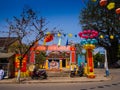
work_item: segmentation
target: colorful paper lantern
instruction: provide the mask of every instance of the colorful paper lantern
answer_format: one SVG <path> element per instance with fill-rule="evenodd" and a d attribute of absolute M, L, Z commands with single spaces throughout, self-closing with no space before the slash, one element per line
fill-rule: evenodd
<path fill-rule="evenodd" d="M 53 40 L 53 35 L 51 34 L 47 34 L 44 39 L 44 42 L 49 42 Z"/>
<path fill-rule="evenodd" d="M 74 36 L 77 37 L 77 35 Z"/>
<path fill-rule="evenodd" d="M 70 34 L 68 34 L 69 37 L 73 37 L 72 36 L 71 32 Z"/>
<path fill-rule="evenodd" d="M 116 14 L 120 14 L 120 8 L 117 8 L 116 10 Z"/>
<path fill-rule="evenodd" d="M 110 39 L 114 39 L 114 36 L 112 35 L 110 35 Z"/>
<path fill-rule="evenodd" d="M 60 37 L 61 35 L 61 33 L 58 33 L 57 36 Z"/>
<path fill-rule="evenodd" d="M 85 30 L 84 29 L 83 34 L 87 34 L 87 31 Z"/>
<path fill-rule="evenodd" d="M 85 39 L 88 39 L 90 37 L 88 36 L 84 36 Z"/>
<path fill-rule="evenodd" d="M 87 43 L 88 41 L 90 44 L 91 39 L 87 39 Z"/>
<path fill-rule="evenodd" d="M 107 6 L 108 10 L 111 10 L 115 8 L 115 3 L 113 2 L 109 3 Z"/>
<path fill-rule="evenodd" d="M 88 34 L 92 31 L 91 30 L 87 30 Z"/>
<path fill-rule="evenodd" d="M 79 34 L 78 32 L 79 37 L 82 37 L 82 33 L 83 34 L 81 31 Z"/>
<path fill-rule="evenodd" d="M 109 38 L 109 36 L 107 35 L 105 35 L 105 38 Z"/>
<path fill-rule="evenodd" d="M 100 38 L 103 39 L 104 38 L 103 35 L 100 35 Z"/>
<path fill-rule="evenodd" d="M 90 39 L 94 38 L 93 37 L 93 35 L 90 35 Z"/>
<path fill-rule="evenodd" d="M 66 37 L 66 34 L 63 34 L 64 37 Z"/>
<path fill-rule="evenodd" d="M 105 6 L 107 4 L 107 0 L 100 0 L 99 4 L 101 5 L 99 6 Z"/>
<path fill-rule="evenodd" d="M 89 37 L 91 39 L 97 37 L 98 36 L 98 32 L 94 30 L 84 30 L 84 31 L 79 33 L 78 35 L 82 38 L 88 39 Z"/>

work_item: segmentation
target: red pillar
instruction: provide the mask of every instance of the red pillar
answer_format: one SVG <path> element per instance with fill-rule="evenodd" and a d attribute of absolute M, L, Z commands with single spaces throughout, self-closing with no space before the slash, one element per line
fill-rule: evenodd
<path fill-rule="evenodd" d="M 35 52 L 32 47 L 30 50 L 30 61 L 29 59 L 30 63 L 35 63 Z"/>

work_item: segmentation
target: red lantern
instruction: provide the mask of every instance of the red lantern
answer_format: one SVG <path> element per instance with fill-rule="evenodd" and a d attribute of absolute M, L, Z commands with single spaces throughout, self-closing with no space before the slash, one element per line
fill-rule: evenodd
<path fill-rule="evenodd" d="M 44 42 L 49 42 L 53 40 L 53 35 L 51 34 L 48 34 L 46 37 L 45 35 Z"/>
<path fill-rule="evenodd" d="M 100 6 L 105 6 L 107 4 L 107 0 L 101 0 L 100 2 Z"/>
<path fill-rule="evenodd" d="M 120 8 L 117 8 L 116 10 L 116 14 L 120 14 Z"/>

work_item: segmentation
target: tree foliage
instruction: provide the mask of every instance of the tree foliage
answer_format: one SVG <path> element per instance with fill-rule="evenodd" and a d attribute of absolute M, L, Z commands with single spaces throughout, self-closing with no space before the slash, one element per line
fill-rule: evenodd
<path fill-rule="evenodd" d="M 85 2 L 86 6 L 86 7 L 83 8 L 80 14 L 80 24 L 82 25 L 83 29 L 83 30 L 88 29 L 93 29 L 98 31 L 99 32 L 99 36 L 102 35 L 103 35 L 103 38 L 99 38 L 99 37 L 97 38 L 98 42 L 98 45 L 104 47 L 107 51 L 108 60 L 109 65 L 113 64 L 114 63 L 118 60 L 118 46 L 120 42 L 120 15 L 118 14 L 116 14 L 115 10 L 118 8 L 120 8 L 120 1 L 118 0 L 106 0 L 108 1 L 106 6 L 105 4 L 105 6 L 100 6 L 99 2 L 100 0 L 95 1 L 97 2 L 91 2 L 93 1 L 89 0 Z M 109 10 L 108 10 L 107 6 L 111 2 L 114 2 L 115 3 L 115 7 L 113 9 Z M 111 35 L 115 37 L 112 40 L 110 37 Z"/>
<path fill-rule="evenodd" d="M 39 65 L 39 66 L 42 65 L 42 67 L 45 63 L 46 57 L 46 52 L 44 51 L 40 51 L 38 52 L 40 53 L 36 54 L 35 59 L 35 63 Z"/>

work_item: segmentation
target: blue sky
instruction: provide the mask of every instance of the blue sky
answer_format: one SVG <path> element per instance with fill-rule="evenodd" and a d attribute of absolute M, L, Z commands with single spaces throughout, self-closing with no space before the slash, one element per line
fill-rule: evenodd
<path fill-rule="evenodd" d="M 57 28 L 62 30 L 67 34 L 72 33 L 73 35 L 77 34 L 81 31 L 81 27 L 79 23 L 79 16 L 81 8 L 85 6 L 84 5 L 82 1 L 83 0 L 0 0 L 0 29 L 4 30 L 5 19 L 8 18 L 10 19 L 11 18 L 14 16 L 19 16 L 22 11 L 22 10 L 24 6 L 28 6 L 34 9 L 35 10 L 40 12 L 41 16 L 45 17 L 49 23 L 48 25 L 51 29 L 53 27 L 57 27 Z M 74 36 L 71 38 L 70 39 L 74 41 L 79 41 L 80 38 L 79 37 L 75 38 Z"/>

